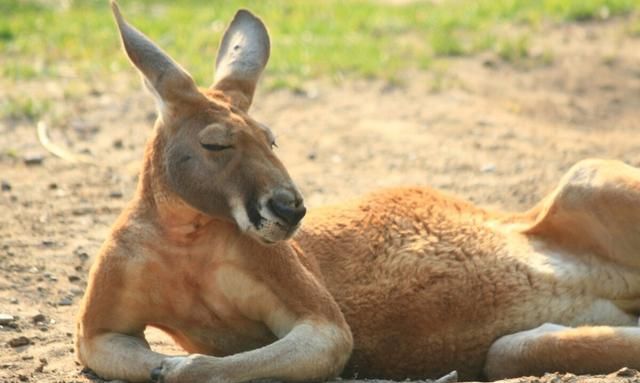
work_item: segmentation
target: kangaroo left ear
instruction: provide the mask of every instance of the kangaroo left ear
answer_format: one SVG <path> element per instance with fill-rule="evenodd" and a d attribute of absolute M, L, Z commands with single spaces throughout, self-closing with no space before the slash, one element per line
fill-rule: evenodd
<path fill-rule="evenodd" d="M 159 113 L 164 117 L 175 105 L 192 100 L 201 96 L 191 76 L 166 53 L 143 34 L 124 20 L 116 2 L 112 0 L 111 6 L 121 37 L 123 47 L 130 60 L 141 73 L 145 84 L 154 95 L 158 105 Z"/>
<path fill-rule="evenodd" d="M 218 52 L 216 63 L 215 78 L 213 88 L 220 90 L 230 97 L 234 105 L 242 110 L 247 111 L 251 105 L 257 82 L 268 60 L 270 53 L 270 39 L 266 28 L 262 21 L 247 10 L 239 10 L 224 34 Z"/>

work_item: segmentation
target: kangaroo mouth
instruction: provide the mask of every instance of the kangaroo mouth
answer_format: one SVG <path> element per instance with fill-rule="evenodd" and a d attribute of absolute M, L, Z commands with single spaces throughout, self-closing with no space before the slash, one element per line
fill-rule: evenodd
<path fill-rule="evenodd" d="M 298 224 L 292 226 L 284 222 L 273 213 L 266 202 L 266 197 L 264 203 L 256 199 L 251 199 L 242 205 L 242 208 L 232 209 L 232 214 L 240 230 L 263 243 L 270 245 L 291 238 L 295 233 L 300 225 Z"/>

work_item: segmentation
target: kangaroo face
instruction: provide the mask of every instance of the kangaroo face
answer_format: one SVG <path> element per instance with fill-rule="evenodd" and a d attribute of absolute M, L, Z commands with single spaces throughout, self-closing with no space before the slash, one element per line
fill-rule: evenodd
<path fill-rule="evenodd" d="M 125 50 L 133 63 L 141 71 L 145 83 L 155 96 L 160 114 L 155 128 L 164 136 L 160 168 L 169 191 L 197 210 L 213 218 L 231 220 L 244 232 L 267 243 L 271 243 L 292 237 L 306 211 L 302 197 L 281 162 L 273 152 L 274 136 L 270 129 L 254 120 L 247 114 L 258 79 L 268 59 L 270 43 L 266 29 L 260 20 L 247 11 L 239 11 L 224 34 L 216 62 L 216 79 L 209 89 L 198 89 L 190 75 L 143 34 L 128 24 L 114 5 L 114 11 Z"/>

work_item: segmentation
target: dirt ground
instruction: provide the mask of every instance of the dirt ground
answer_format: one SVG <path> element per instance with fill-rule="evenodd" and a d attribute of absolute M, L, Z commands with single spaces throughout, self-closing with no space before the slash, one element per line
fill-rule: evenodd
<path fill-rule="evenodd" d="M 547 27 L 534 38 L 533 57 L 517 65 L 503 62 L 492 53 L 449 61 L 446 70 L 436 68 L 428 73 L 400 73 L 401 84 L 378 81 L 311 81 L 299 91 L 260 92 L 255 101 L 253 115 L 278 133 L 278 152 L 312 207 L 341 200 L 385 186 L 415 184 L 430 185 L 494 208 L 520 210 L 530 207 L 555 185 L 562 174 L 574 163 L 588 157 L 615 158 L 640 167 L 640 39 L 628 36 L 620 19 L 602 23 Z M 71 78 L 25 83 L 18 87 L 2 87 L 3 91 L 37 95 L 52 100 L 50 135 L 53 141 L 75 152 L 91 154 L 98 165 L 76 164 L 54 157 L 38 144 L 33 122 L 0 120 L 0 288 L 0 313 L 15 317 L 0 326 L 0 382 L 87 382 L 93 379 L 74 362 L 72 350 L 74 318 L 92 259 L 115 218 L 132 193 L 145 140 L 149 133 L 154 115 L 152 98 L 141 91 L 133 69 L 114 80 L 81 85 Z M 591 379 L 551 374 L 543 380 L 529 378 L 516 381 L 570 382 Z M 164 337 L 151 333 L 152 346 L 177 352 Z M 538 62 L 536 52 L 553 51 L 553 61 L 549 64 Z M 616 380 L 640 382 L 640 375 L 629 370 Z M 78 96 L 64 95 L 72 87 Z"/>

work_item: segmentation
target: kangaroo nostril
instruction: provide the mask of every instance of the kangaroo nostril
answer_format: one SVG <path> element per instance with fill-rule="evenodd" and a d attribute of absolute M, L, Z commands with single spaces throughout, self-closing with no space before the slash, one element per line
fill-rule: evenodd
<path fill-rule="evenodd" d="M 285 221 L 288 225 L 296 225 L 303 218 L 306 213 L 306 209 L 303 203 L 302 199 L 292 193 L 282 191 L 274 194 L 272 198 L 268 201 L 268 205 L 274 214 Z"/>
<path fill-rule="evenodd" d="M 162 376 L 162 369 L 161 367 L 157 367 L 153 369 L 150 374 L 151 382 L 157 383 L 161 383 L 163 381 Z"/>

